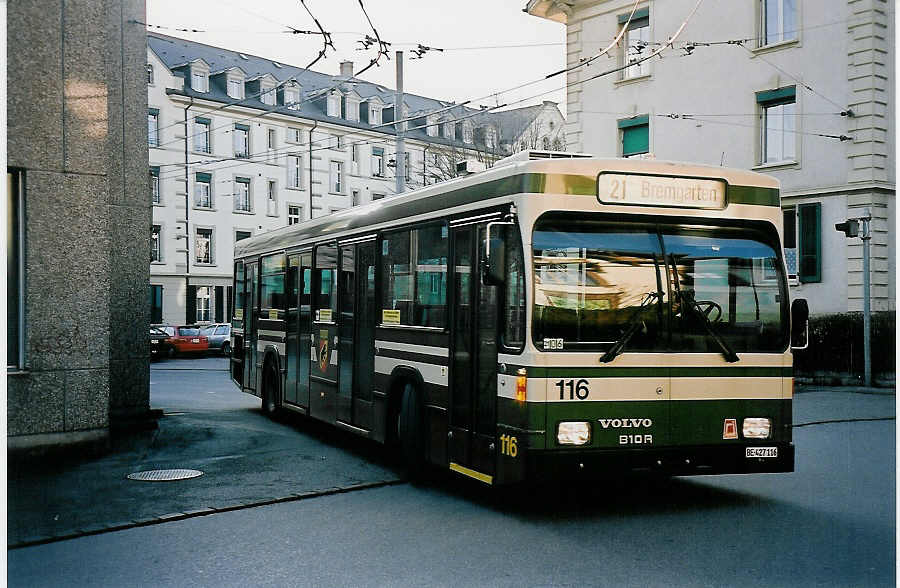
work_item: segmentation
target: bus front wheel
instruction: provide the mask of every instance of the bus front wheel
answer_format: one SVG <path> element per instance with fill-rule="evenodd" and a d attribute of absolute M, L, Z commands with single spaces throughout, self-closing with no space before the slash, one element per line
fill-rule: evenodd
<path fill-rule="evenodd" d="M 425 413 L 421 395 L 413 384 L 407 382 L 402 390 L 401 404 L 398 418 L 397 431 L 404 458 L 411 476 L 418 476 L 425 464 Z"/>

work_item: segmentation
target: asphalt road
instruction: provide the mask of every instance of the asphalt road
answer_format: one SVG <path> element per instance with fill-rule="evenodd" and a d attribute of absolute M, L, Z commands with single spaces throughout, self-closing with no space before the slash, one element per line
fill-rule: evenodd
<path fill-rule="evenodd" d="M 895 586 L 895 442 L 895 397 L 824 389 L 795 396 L 797 471 L 790 474 L 680 478 L 663 481 L 632 481 L 573 486 L 551 485 L 497 493 L 470 481 L 443 475 L 425 485 L 404 483 L 235 510 L 8 551 L 8 578 L 10 586 L 586 586 Z M 200 423 L 227 417 L 236 435 L 254 438 L 254 429 L 277 433 L 268 475 L 259 463 L 261 447 L 246 447 L 236 454 L 229 444 L 191 438 L 207 454 L 205 468 L 247 460 L 246 477 L 222 487 L 252 484 L 254 470 L 269 480 L 244 492 L 247 496 L 277 488 L 379 479 L 398 474 L 379 447 L 302 424 L 267 423 L 258 412 L 259 400 L 215 385 L 206 390 L 178 385 L 221 377 L 180 371 L 174 362 L 165 370 L 154 367 L 152 404 L 179 418 L 190 415 Z M 313 459 L 292 460 L 285 473 L 275 473 L 296 449 Z M 189 492 L 187 501 L 212 499 L 207 492 Z"/>

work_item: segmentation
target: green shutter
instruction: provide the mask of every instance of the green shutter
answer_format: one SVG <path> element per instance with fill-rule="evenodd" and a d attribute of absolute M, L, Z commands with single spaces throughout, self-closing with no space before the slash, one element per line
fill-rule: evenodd
<path fill-rule="evenodd" d="M 187 285 L 186 306 L 186 324 L 193 324 L 197 321 L 196 312 L 196 292 L 197 286 L 191 285 Z"/>
<path fill-rule="evenodd" d="M 384 152 L 384 149 L 379 147 L 373 147 L 372 150 L 372 154 L 375 156 L 383 156 Z"/>
<path fill-rule="evenodd" d="M 756 92 L 756 100 L 758 104 L 785 103 L 796 102 L 796 86 L 791 86 L 772 90 Z"/>
<path fill-rule="evenodd" d="M 649 8 L 645 7 L 646 8 L 636 9 L 632 17 L 632 25 L 635 20 L 642 19 L 649 19 Z M 628 12 L 617 16 L 618 24 L 623 24 L 627 22 L 632 13 Z"/>
<path fill-rule="evenodd" d="M 158 166 L 150 166 L 150 174 L 155 177 L 159 177 L 160 173 L 160 167 Z"/>
<path fill-rule="evenodd" d="M 211 183 L 211 174 L 209 173 L 201 172 L 197 172 L 196 175 L 196 181 L 199 182 Z"/>
<path fill-rule="evenodd" d="M 798 206 L 798 220 L 799 224 L 798 231 L 799 240 L 798 247 L 798 279 L 804 283 L 821 282 L 821 204 L 816 202 L 811 204 L 802 204 Z"/>
<path fill-rule="evenodd" d="M 251 181 L 250 178 L 244 177 L 235 177 L 235 182 L 241 183 L 250 184 Z"/>
<path fill-rule="evenodd" d="M 250 126 L 245 124 L 235 123 L 235 126 L 234 124 L 236 130 L 248 131 L 250 130 Z"/>
<path fill-rule="evenodd" d="M 155 108 L 148 108 L 149 114 L 155 115 L 159 115 L 159 109 Z"/>
<path fill-rule="evenodd" d="M 195 119 L 196 123 L 209 125 L 211 124 L 211 120 L 207 118 L 197 117 L 195 117 Z"/>
<path fill-rule="evenodd" d="M 649 152 L 649 124 L 630 126 L 622 129 L 623 136 L 622 141 L 622 155 L 625 156 Z"/>
<path fill-rule="evenodd" d="M 635 116 L 630 118 L 618 120 L 617 125 L 619 129 L 649 124 L 649 115 L 643 115 L 641 116 Z"/>

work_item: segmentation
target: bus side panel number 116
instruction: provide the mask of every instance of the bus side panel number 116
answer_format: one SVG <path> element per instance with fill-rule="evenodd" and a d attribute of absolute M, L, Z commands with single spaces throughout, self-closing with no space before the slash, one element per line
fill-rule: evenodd
<path fill-rule="evenodd" d="M 568 396 L 568 400 L 584 400 L 588 398 L 590 393 L 589 386 L 589 382 L 585 379 L 574 380 L 574 379 L 568 380 L 558 380 L 555 384 L 559 391 L 559 400 L 565 400 Z"/>

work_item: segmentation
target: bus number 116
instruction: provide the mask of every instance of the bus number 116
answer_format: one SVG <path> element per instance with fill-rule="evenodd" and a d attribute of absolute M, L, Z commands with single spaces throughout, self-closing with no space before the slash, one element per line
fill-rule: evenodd
<path fill-rule="evenodd" d="M 587 399 L 590 393 L 589 386 L 589 382 L 585 379 L 578 380 L 560 380 L 555 383 L 555 385 L 559 390 L 559 400 L 565 400 L 565 392 L 568 391 L 568 399 L 571 400 L 577 399 L 582 400 Z"/>

